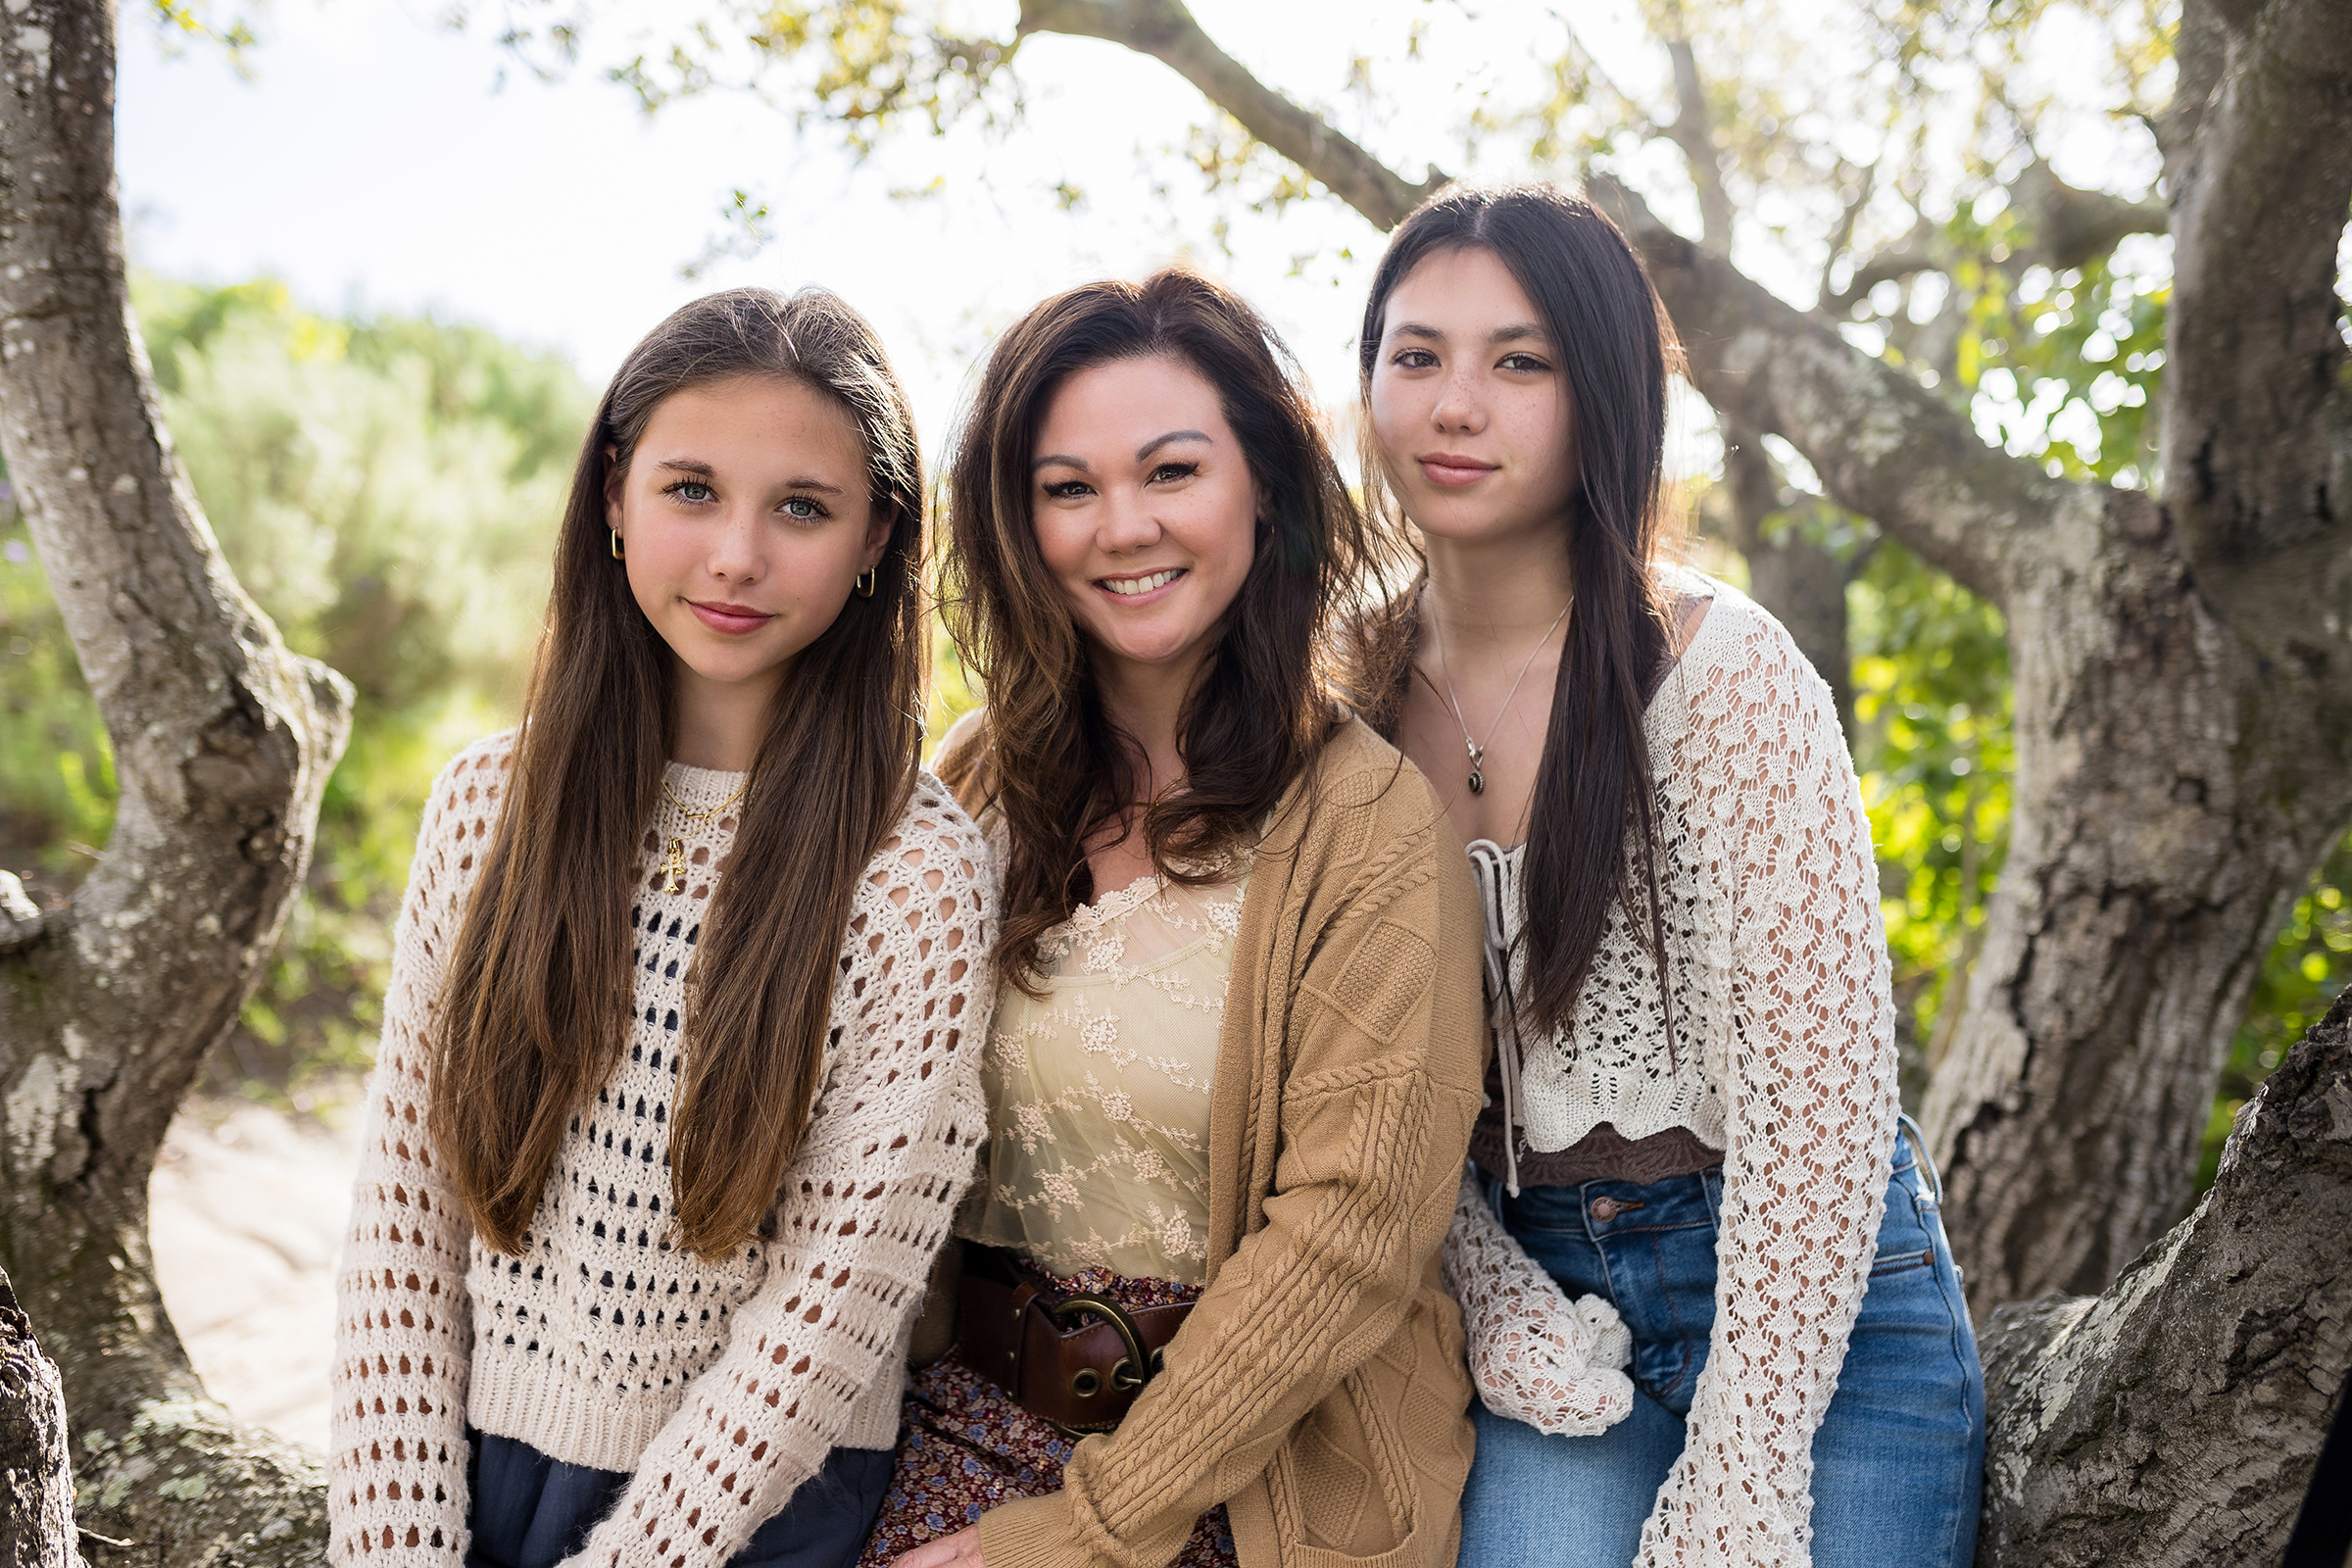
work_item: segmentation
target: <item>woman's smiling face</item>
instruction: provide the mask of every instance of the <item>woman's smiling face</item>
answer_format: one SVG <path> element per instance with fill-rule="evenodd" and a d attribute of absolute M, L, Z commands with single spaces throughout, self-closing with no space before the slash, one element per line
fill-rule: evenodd
<path fill-rule="evenodd" d="M 1186 673 L 1207 654 L 1253 563 L 1258 508 L 1250 468 L 1213 385 L 1182 359 L 1154 356 L 1099 365 L 1073 373 L 1054 392 L 1039 433 L 1030 474 L 1033 525 L 1042 557 L 1099 661 Z"/>
<path fill-rule="evenodd" d="M 616 469 L 608 485 L 608 521 L 624 543 L 626 575 L 637 604 L 675 656 L 681 678 L 731 687 L 779 687 L 793 659 L 826 630 L 841 612 L 858 574 L 878 563 L 888 540 L 888 519 L 873 514 L 863 443 L 852 416 L 831 398 L 797 381 L 761 376 L 681 389 L 657 405 L 625 469 Z"/>

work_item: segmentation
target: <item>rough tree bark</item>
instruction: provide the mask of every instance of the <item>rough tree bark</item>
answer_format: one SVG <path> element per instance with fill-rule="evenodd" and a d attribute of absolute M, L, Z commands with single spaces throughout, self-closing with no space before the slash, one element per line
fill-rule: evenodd
<path fill-rule="evenodd" d="M 1949 1221 L 1981 1307 L 2052 1290 L 2095 1292 L 2183 1211 L 2219 1067 L 2252 981 L 2293 897 L 2352 817 L 2352 478 L 2333 258 L 2352 201 L 2352 0 L 2190 0 L 2180 36 L 2182 101 L 2167 130 L 2177 278 L 2170 307 L 2163 496 L 2059 480 L 1984 444 L 1959 412 L 1658 220 L 1638 197 L 1595 175 L 1592 185 L 1641 250 L 1689 352 L 1691 378 L 1727 422 L 1784 436 L 1813 464 L 1829 493 L 2004 611 L 2012 646 L 2018 764 L 2008 858 L 1925 1120 L 1947 1172 Z M 1105 38 L 1175 65 L 1222 108 L 1385 229 L 1426 190 L 1333 133 L 1319 143 L 1266 109 L 1276 96 L 1219 50 L 1176 0 L 1026 0 L 1020 27 Z M 2150 223 L 2146 212 L 2045 183 L 2030 196 L 2074 246 Z"/>
<path fill-rule="evenodd" d="M 2352 992 L 2284 1059 L 2238 1118 L 2215 1186 L 2192 1215 L 2128 1268 L 2099 1298 L 2053 1297 L 1998 1309 L 1985 1334 L 1989 1434 L 1979 1568 L 2066 1568 L 2122 1562 L 2149 1568 L 2275 1565 L 2286 1546 L 2352 1364 L 2352 1276 L 2343 1268 L 2346 1235 L 2352 1235 Z"/>
<path fill-rule="evenodd" d="M 172 452 L 128 308 L 114 175 L 115 7 L 107 0 L 9 0 L 0 30 L 0 446 L 75 651 L 114 742 L 121 799 L 109 848 L 68 907 L 44 913 L 9 898 L 0 943 L 0 1259 L 21 1285 L 24 1309 L 64 1374 L 82 1518 L 98 1561 L 182 1566 L 314 1562 L 324 1549 L 323 1493 L 317 1465 L 290 1446 L 238 1428 L 192 1372 L 157 1293 L 146 1241 L 148 1181 L 157 1148 L 203 1056 L 251 994 L 307 863 L 320 792 L 347 735 L 351 689 L 329 669 L 293 655 L 232 578 Z"/>
<path fill-rule="evenodd" d="M 80 1568 L 75 1533 L 73 1484 L 68 1459 L 65 1405 L 57 1369 L 39 1349 L 5 1270 L 0 1270 L 0 1568 Z"/>

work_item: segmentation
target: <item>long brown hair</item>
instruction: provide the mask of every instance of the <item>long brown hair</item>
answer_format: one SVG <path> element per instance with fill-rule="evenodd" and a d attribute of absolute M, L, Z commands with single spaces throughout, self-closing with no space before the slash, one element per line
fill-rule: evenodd
<path fill-rule="evenodd" d="M 1162 356 L 1187 364 L 1217 390 L 1224 417 L 1239 441 L 1262 505 L 1255 557 L 1178 722 L 1186 784 L 1150 802 L 1142 823 L 1153 864 L 1173 881 L 1200 881 L 1220 858 L 1254 837 L 1285 790 L 1312 762 L 1335 722 L 1318 645 L 1324 618 L 1364 559 L 1364 533 L 1295 363 L 1272 329 L 1235 293 L 1190 270 L 1163 270 L 1140 284 L 1106 280 L 1071 290 L 1037 305 L 995 344 L 950 463 L 950 547 L 943 572 L 943 599 L 956 644 L 986 683 L 990 789 L 1008 829 L 999 973 L 1029 987 L 1040 936 L 1094 895 L 1085 844 L 1129 806 L 1136 783 L 1127 749 L 1105 714 L 1080 632 L 1040 554 L 1032 519 L 1032 457 L 1051 399 L 1074 372 L 1108 363 Z"/>
<path fill-rule="evenodd" d="M 1542 317 L 1570 389 L 1579 477 L 1565 524 L 1575 595 L 1531 805 L 1522 887 L 1526 994 L 1516 998 L 1522 1022 L 1544 1033 L 1565 1027 L 1591 970 L 1613 902 L 1646 939 L 1665 996 L 1665 947 L 1654 790 L 1644 725 L 1646 706 L 1668 664 L 1668 623 L 1652 564 L 1658 547 L 1667 373 L 1678 357 L 1672 330 L 1640 261 L 1612 221 L 1585 199 L 1547 184 L 1486 188 L 1454 184 L 1425 200 L 1396 230 L 1374 278 L 1358 337 L 1368 493 L 1376 530 L 1396 548 L 1418 548 L 1379 476 L 1385 470 L 1371 435 L 1370 397 L 1390 295 L 1422 260 L 1441 251 L 1484 248 L 1503 263 Z M 1375 727 L 1395 738 L 1418 631 L 1417 592 L 1409 590 L 1362 620 L 1350 648 L 1348 689 Z"/>
<path fill-rule="evenodd" d="M 832 625 L 797 657 L 790 692 L 771 711 L 740 808 L 740 827 L 704 925 L 688 980 L 687 1040 L 669 1139 L 676 1245 L 709 1257 L 749 1240 L 764 1220 L 803 1130 L 820 1074 L 837 961 L 858 880 L 900 816 L 913 783 L 923 482 L 910 409 L 870 326 L 835 295 L 809 288 L 788 297 L 748 287 L 708 296 L 678 310 L 635 347 L 613 377 L 583 444 L 560 534 L 549 612 L 497 828 L 454 950 L 434 1041 L 430 1125 L 435 1148 L 486 1243 L 515 1254 L 572 1119 L 617 1063 L 632 1008 L 630 905 L 642 835 L 656 808 L 675 722 L 671 654 L 637 605 L 608 543 L 607 480 L 626 469 L 656 407 L 679 390 L 749 377 L 789 378 L 837 401 L 860 429 L 872 506 L 891 530 L 872 598 L 852 597 Z"/>

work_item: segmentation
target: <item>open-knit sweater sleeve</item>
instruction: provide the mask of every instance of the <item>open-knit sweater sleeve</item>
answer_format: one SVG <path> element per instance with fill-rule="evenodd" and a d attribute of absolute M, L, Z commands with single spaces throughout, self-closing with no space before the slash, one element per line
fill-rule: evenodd
<path fill-rule="evenodd" d="M 1624 1368 L 1631 1356 L 1631 1335 L 1613 1303 L 1592 1293 L 1571 1302 L 1555 1281 L 1505 1228 L 1488 1204 L 1474 1175 L 1465 1172 L 1443 1251 L 1446 1286 L 1461 1304 L 1472 1380 L 1488 1409 L 1555 1436 L 1596 1436 L 1631 1413 L 1634 1389 Z"/>
<path fill-rule="evenodd" d="M 979 1539 L 990 1567 L 1147 1568 L 1171 1561 L 1198 1516 L 1256 1480 L 1304 1420 L 1390 1345 L 1423 1290 L 1438 1290 L 1434 1258 L 1450 1217 L 1480 1092 L 1478 912 L 1464 858 L 1429 787 L 1415 770 L 1386 763 L 1325 778 L 1313 822 L 1296 858 L 1261 851 L 1245 909 L 1245 952 L 1257 900 L 1296 908 L 1306 923 L 1283 936 L 1295 963 L 1264 978 L 1297 999 L 1281 1038 L 1254 1036 L 1255 981 L 1237 969 L 1224 1029 L 1242 1032 L 1251 1055 L 1280 1060 L 1279 1106 L 1267 1105 L 1271 1190 L 1238 1246 L 1218 1266 L 1155 1376 L 1115 1432 L 1079 1443 L 1056 1493 L 1011 1501 L 982 1516 Z M 1216 1118 L 1248 1102 L 1231 1054 L 1220 1056 L 1212 1140 L 1240 1137 Z M 1390 1409 L 1362 1419 L 1414 1428 L 1415 1413 Z M 1329 851 L 1333 843 L 1372 848 L 1350 865 Z M 1382 1493 L 1410 1490 L 1387 1476 Z M 1337 1561 L 1349 1543 L 1326 1542 Z"/>
<path fill-rule="evenodd" d="M 1809 1563 L 1812 1440 L 1832 1396 L 1873 1260 L 1889 1172 L 1897 1102 L 1888 969 L 1867 816 L 1830 694 L 1783 629 L 1760 613 L 1742 621 L 1740 645 L 1696 674 L 1678 765 L 1704 822 L 1704 878 L 1729 904 L 1713 912 L 1730 926 L 1730 1031 L 1707 1046 L 1728 1102 L 1716 1309 L 1708 1362 L 1693 1392 L 1687 1443 L 1643 1531 L 1639 1565 L 1760 1565 L 1800 1568 Z"/>
<path fill-rule="evenodd" d="M 510 737 L 500 736 L 468 748 L 447 766 L 431 787 L 398 921 L 375 1069 L 369 1081 L 360 1170 L 338 1286 L 338 1327 L 330 1410 L 329 1478 L 330 1560 L 344 1566 L 365 1558 L 421 1564 L 460 1564 L 468 1544 L 466 1414 L 471 1313 L 466 1286 L 472 1231 L 463 1204 L 435 1159 L 426 1135 L 430 1037 L 454 943 L 498 811 L 511 751 Z"/>
<path fill-rule="evenodd" d="M 689 1388 L 684 1404 L 641 1455 L 628 1490 L 570 1562 L 600 1568 L 720 1568 L 823 1462 L 869 1384 L 896 1372 L 912 1317 L 987 1124 L 977 1069 L 994 997 L 988 930 L 975 916 L 986 871 L 977 832 L 963 822 L 957 850 L 902 833 L 878 854 L 856 903 L 835 996 L 832 1067 L 803 1144 L 786 1175 L 766 1285 L 736 1312 L 727 1351 Z"/>

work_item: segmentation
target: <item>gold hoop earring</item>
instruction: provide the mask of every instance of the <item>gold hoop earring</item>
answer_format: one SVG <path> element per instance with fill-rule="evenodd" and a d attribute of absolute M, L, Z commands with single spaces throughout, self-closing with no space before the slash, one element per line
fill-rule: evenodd
<path fill-rule="evenodd" d="M 609 530 L 611 539 L 610 548 L 612 559 L 619 560 L 625 560 L 622 538 L 615 530 Z"/>
<path fill-rule="evenodd" d="M 868 599 L 874 597 L 878 586 L 878 568 L 869 568 L 854 577 L 853 588 L 858 597 Z"/>

